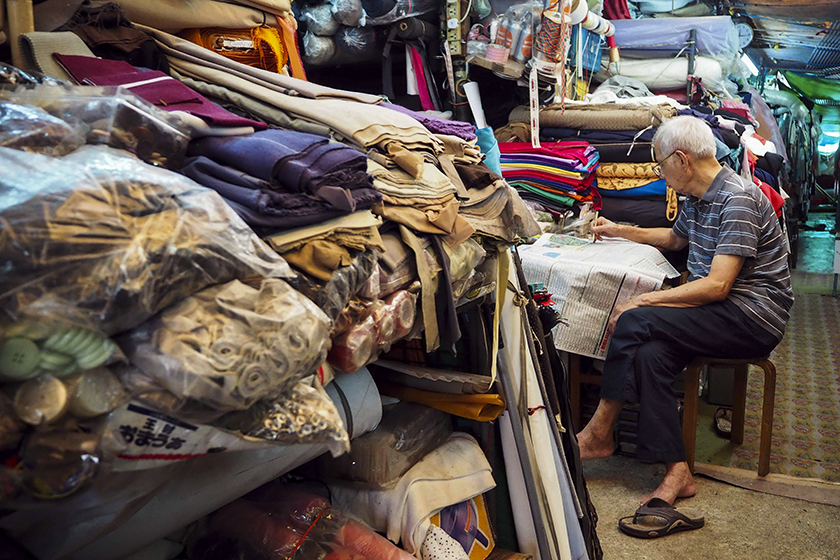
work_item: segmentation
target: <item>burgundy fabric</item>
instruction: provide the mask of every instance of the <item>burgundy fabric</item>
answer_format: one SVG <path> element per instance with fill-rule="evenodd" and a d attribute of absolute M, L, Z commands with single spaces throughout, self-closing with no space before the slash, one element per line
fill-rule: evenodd
<path fill-rule="evenodd" d="M 631 19 L 627 0 L 604 0 L 603 9 L 603 17 L 610 20 L 623 19 Z"/>
<path fill-rule="evenodd" d="M 159 71 L 140 71 L 126 62 L 55 53 L 54 57 L 77 82 L 91 85 L 106 86 L 118 86 L 158 78 L 166 78 L 150 84 L 129 88 L 134 94 L 166 111 L 182 111 L 197 116 L 212 126 L 223 127 L 252 127 L 256 130 L 263 130 L 267 128 L 266 124 L 236 115 L 222 108 L 180 82 Z"/>

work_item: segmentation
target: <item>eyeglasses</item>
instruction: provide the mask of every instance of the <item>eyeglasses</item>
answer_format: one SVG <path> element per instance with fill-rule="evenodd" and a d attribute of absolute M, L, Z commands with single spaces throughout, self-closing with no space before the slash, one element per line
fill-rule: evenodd
<path fill-rule="evenodd" d="M 655 166 L 654 165 L 653 171 L 656 175 L 656 176 L 661 178 L 662 176 L 661 169 L 663 164 L 671 157 L 676 153 L 678 152 L 674 151 L 668 156 L 660 162 Z"/>

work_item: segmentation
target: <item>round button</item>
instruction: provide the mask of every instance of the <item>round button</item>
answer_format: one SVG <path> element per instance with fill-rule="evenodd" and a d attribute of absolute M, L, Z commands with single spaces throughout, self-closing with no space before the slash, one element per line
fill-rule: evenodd
<path fill-rule="evenodd" d="M 41 352 L 35 342 L 27 338 L 21 337 L 12 337 L 2 342 L 2 349 L 0 349 L 0 373 L 4 376 L 18 380 L 24 380 L 30 378 L 35 373 L 41 357 Z"/>

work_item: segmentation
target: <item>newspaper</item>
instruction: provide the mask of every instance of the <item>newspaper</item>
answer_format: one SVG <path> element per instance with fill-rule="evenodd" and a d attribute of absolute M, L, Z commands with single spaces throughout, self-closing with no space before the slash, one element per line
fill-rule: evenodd
<path fill-rule="evenodd" d="M 520 248 L 526 280 L 531 284 L 542 283 L 551 295 L 562 322 L 554 330 L 555 345 L 561 350 L 601 359 L 605 357 L 611 333 L 607 327 L 610 315 L 615 305 L 629 300 L 638 295 L 659 289 L 665 279 L 680 275 L 656 248 L 620 239 L 611 239 L 595 243 L 563 234 L 543 234 L 534 245 Z"/>

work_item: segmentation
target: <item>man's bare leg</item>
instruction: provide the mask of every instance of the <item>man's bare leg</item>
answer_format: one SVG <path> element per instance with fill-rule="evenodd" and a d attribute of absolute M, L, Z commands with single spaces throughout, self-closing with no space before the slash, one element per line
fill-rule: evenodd
<path fill-rule="evenodd" d="M 661 498 L 672 505 L 677 498 L 686 498 L 695 495 L 696 489 L 694 480 L 686 461 L 678 463 L 666 463 L 666 473 L 664 479 L 656 490 L 652 493 L 642 498 L 641 503 L 643 504 L 655 497 Z"/>
<path fill-rule="evenodd" d="M 577 436 L 580 450 L 581 460 L 601 458 L 612 456 L 614 450 L 613 429 L 622 409 L 623 401 L 612 399 L 601 399 L 597 408 L 591 420 Z"/>

